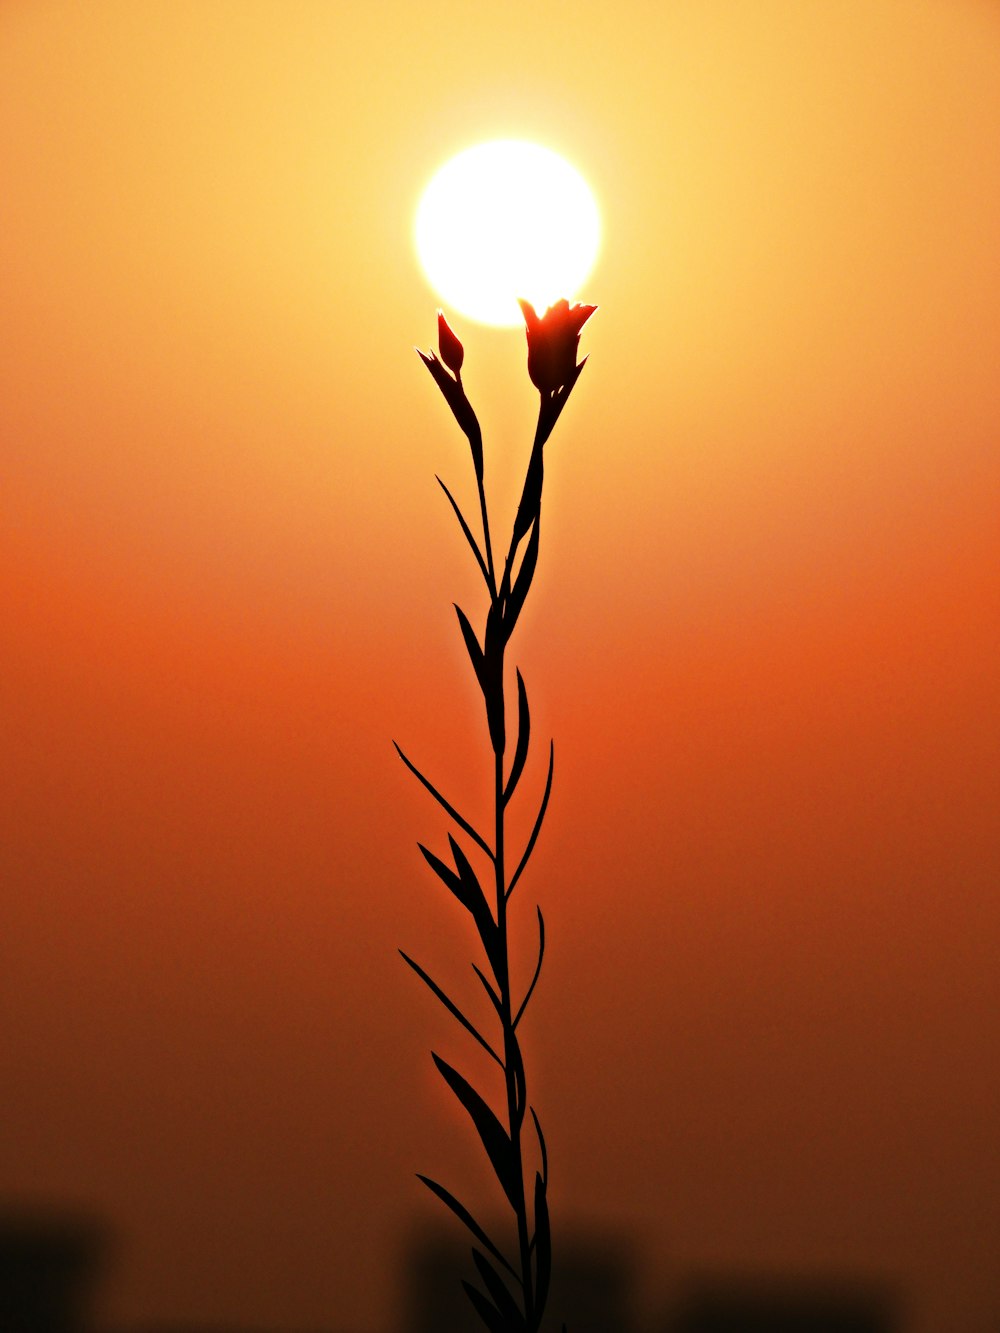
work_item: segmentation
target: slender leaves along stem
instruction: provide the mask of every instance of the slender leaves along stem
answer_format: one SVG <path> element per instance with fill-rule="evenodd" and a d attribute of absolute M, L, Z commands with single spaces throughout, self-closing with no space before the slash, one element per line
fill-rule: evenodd
<path fill-rule="evenodd" d="M 552 788 L 554 749 L 550 741 L 547 776 L 533 828 L 512 874 L 508 874 L 507 815 L 530 761 L 531 724 L 527 689 L 520 671 L 515 668 L 517 717 L 513 756 L 507 761 L 506 654 L 538 569 L 545 446 L 584 367 L 577 357 L 581 329 L 597 307 L 569 304 L 563 299 L 539 316 L 528 302 L 521 302 L 526 327 L 529 377 L 539 396 L 538 421 L 499 585 L 488 516 L 482 432 L 461 378 L 465 349 L 440 312 L 438 316 L 438 354 L 418 352 L 470 446 L 483 532 L 479 542 L 450 488 L 438 477 L 485 584 L 488 600 L 482 639 L 465 611 L 456 606 L 461 638 L 482 698 L 492 769 L 492 844 L 437 789 L 396 745 L 401 760 L 471 843 L 471 856 L 487 858 L 490 881 L 481 881 L 467 849 L 449 832 L 449 860 L 420 844 L 427 865 L 473 920 L 489 969 L 472 965 L 489 1001 L 488 1018 L 500 1028 L 494 1041 L 484 1034 L 482 1022 L 473 1017 L 401 949 L 403 960 L 500 1069 L 503 1082 L 502 1112 L 494 1110 L 488 1097 L 439 1055 L 432 1056 L 440 1075 L 473 1124 L 512 1215 L 510 1242 L 491 1236 L 452 1192 L 424 1175 L 419 1177 L 479 1243 L 471 1254 L 479 1287 L 465 1280 L 462 1285 L 488 1333 L 540 1333 L 547 1303 L 552 1257 L 548 1196 L 549 1159 L 538 1116 L 528 1102 L 528 1083 L 518 1030 L 542 972 L 546 926 L 538 908 L 538 950 L 533 974 L 519 1005 L 514 1002 L 508 924 L 511 894 L 528 865 L 542 826 Z M 529 1109 L 535 1133 L 539 1171 L 522 1133 Z"/>

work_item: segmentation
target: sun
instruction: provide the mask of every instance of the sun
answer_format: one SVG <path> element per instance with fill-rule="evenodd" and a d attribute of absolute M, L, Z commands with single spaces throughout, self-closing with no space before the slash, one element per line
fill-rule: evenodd
<path fill-rule="evenodd" d="M 478 322 L 501 326 L 521 324 L 522 316 L 516 299 L 523 296 L 541 310 L 561 298 L 574 296 L 593 268 L 600 242 L 600 220 L 594 196 L 578 171 L 556 153 L 533 143 L 506 139 L 478 144 L 456 155 L 437 171 L 422 194 L 415 220 L 415 244 L 422 268 L 442 302 Z"/>

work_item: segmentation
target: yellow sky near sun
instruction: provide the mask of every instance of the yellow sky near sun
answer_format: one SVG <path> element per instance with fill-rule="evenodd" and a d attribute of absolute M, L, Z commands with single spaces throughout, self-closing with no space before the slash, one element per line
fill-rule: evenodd
<path fill-rule="evenodd" d="M 0 1044 L 8 1132 L 0 1143 L 0 1194 L 33 1189 L 95 1202 L 135 1241 L 107 1294 L 108 1317 L 326 1327 L 334 1300 L 358 1328 L 391 1327 L 383 1262 L 390 1235 L 422 1205 L 407 1189 L 440 1129 L 440 1106 L 422 1082 L 438 1016 L 417 1008 L 393 950 L 409 942 L 446 961 L 456 940 L 428 905 L 412 842 L 433 837 L 435 815 L 392 768 L 391 733 L 475 797 L 473 713 L 449 616 L 477 590 L 433 477 L 472 496 L 467 457 L 411 345 L 432 346 L 436 304 L 412 249 L 413 213 L 432 171 L 463 146 L 502 135 L 534 140 L 566 155 L 594 188 L 604 223 L 600 259 L 582 299 L 601 306 L 582 338 L 591 360 L 551 444 L 541 569 L 516 651 L 561 764 L 534 881 L 553 943 L 533 1034 L 562 1210 L 633 1227 L 678 1264 L 828 1261 L 899 1274 L 926 1332 L 974 1333 L 1000 1306 L 989 1276 L 1000 1233 L 995 1155 L 996 766 L 1000 376 L 1000 15 L 980 0 L 702 0 L 697 4 L 288 3 L 104 0 L 96 6 L 0 6 L 0 609 L 7 741 L 0 846 L 5 967 L 15 1012 Z M 521 333 L 456 323 L 468 356 L 463 373 L 484 424 L 497 526 L 509 515 L 534 416 Z M 599 1056 L 583 1102 L 571 1033 L 590 1022 Z M 320 1241 L 347 1196 L 358 1212 L 336 1235 L 337 1263 Z M 950 1216 L 976 1216 L 975 1236 L 944 1233 Z M 662 1108 L 662 1144 L 638 1112 Z M 356 1031 L 372 983 L 381 1003 Z"/>
<path fill-rule="evenodd" d="M 187 512 L 206 481 L 223 510 L 233 505 L 230 465 L 249 456 L 245 521 L 232 514 L 237 541 L 256 547 L 277 486 L 294 501 L 275 542 L 297 545 L 302 495 L 317 505 L 343 504 L 350 488 L 320 490 L 330 394 L 349 350 L 352 381 L 370 392 L 338 403 L 338 465 L 351 469 L 361 441 L 392 456 L 421 390 L 404 379 L 395 414 L 377 388 L 401 340 L 426 339 L 436 295 L 425 288 L 410 245 L 413 212 L 424 182 L 455 148 L 504 130 L 547 142 L 580 164 L 598 192 L 610 239 L 590 297 L 606 306 L 589 335 L 622 385 L 668 383 L 671 402 L 640 398 L 630 448 L 641 469 L 662 470 L 656 413 L 677 413 L 670 449 L 683 458 L 704 411 L 737 450 L 720 475 L 788 450 L 823 469 L 841 431 L 863 423 L 829 420 L 854 402 L 868 430 L 880 409 L 911 431 L 927 420 L 924 397 L 951 422 L 975 412 L 989 386 L 997 183 L 989 130 L 996 117 L 994 22 L 983 7 L 856 5 L 824 18 L 813 6 L 778 5 L 770 22 L 714 4 L 617 26 L 615 46 L 596 12 L 553 45 L 533 33 L 552 19 L 518 10 L 490 36 L 491 58 L 474 61 L 473 20 L 462 10 L 354 16 L 295 7 L 280 25 L 269 6 L 228 10 L 104 5 L 102 24 L 46 23 L 18 6 L 6 13 L 5 159 L 15 201 L 5 235 L 12 413 L 36 411 L 40 397 L 61 426 L 101 432 L 107 467 L 62 442 L 59 464 L 94 494 L 97 515 L 115 507 L 142 514 L 145 481 Z M 129 418 L 150 403 L 173 448 L 126 444 Z M 298 458 L 272 441 L 290 427 L 304 443 Z M 58 378 L 69 390 L 61 402 L 40 390 Z M 45 442 L 20 467 L 45 469 Z M 657 330 L 671 336 L 666 366 Z"/>

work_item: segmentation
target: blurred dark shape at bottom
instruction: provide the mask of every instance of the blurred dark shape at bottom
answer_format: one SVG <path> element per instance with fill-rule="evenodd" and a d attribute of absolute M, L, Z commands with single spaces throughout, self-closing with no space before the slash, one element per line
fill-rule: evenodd
<path fill-rule="evenodd" d="M 610 1238 L 572 1232 L 554 1246 L 551 1288 L 543 1327 L 559 1330 L 565 1321 L 569 1333 L 635 1333 L 635 1318 L 631 1306 L 635 1264 L 631 1247 L 618 1236 Z M 483 1333 L 484 1326 L 461 1285 L 463 1279 L 483 1289 L 471 1256 L 474 1241 L 470 1235 L 467 1242 L 459 1234 L 434 1230 L 412 1239 L 405 1261 L 405 1284 L 406 1302 L 402 1326 L 404 1333 Z M 513 1279 L 509 1281 L 516 1294 L 519 1289 Z"/>
<path fill-rule="evenodd" d="M 0 1330 L 4 1333 L 80 1333 L 90 1327 L 91 1303 L 108 1237 L 107 1229 L 94 1219 L 51 1209 L 31 1209 L 10 1205 L 0 1207 Z"/>
<path fill-rule="evenodd" d="M 125 1329 L 116 1326 L 115 1333 L 268 1333 L 267 1329 L 257 1325 L 218 1323 L 163 1322 L 158 1320 L 129 1326 Z M 299 1333 L 357 1333 L 357 1330 L 346 1330 L 341 1326 L 325 1327 L 318 1329 L 312 1328 L 300 1330 Z"/>
<path fill-rule="evenodd" d="M 689 1280 L 666 1325 L 666 1333 L 894 1333 L 898 1326 L 895 1304 L 886 1290 L 867 1284 L 853 1284 L 843 1280 L 790 1277 L 720 1278 Z"/>

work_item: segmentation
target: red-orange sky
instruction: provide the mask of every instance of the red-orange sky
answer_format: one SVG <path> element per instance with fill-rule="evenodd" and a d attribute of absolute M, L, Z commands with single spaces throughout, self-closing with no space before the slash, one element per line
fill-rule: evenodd
<path fill-rule="evenodd" d="M 417 1169 L 488 1197 L 476 1150 L 433 1080 L 428 1050 L 466 1052 L 395 951 L 401 945 L 461 990 L 472 943 L 414 847 L 444 844 L 443 820 L 395 759 L 392 736 L 473 809 L 486 791 L 483 738 L 450 602 L 476 607 L 475 573 L 433 474 L 473 499 L 465 447 L 411 347 L 433 341 L 435 304 L 411 249 L 411 220 L 422 186 L 442 160 L 480 138 L 524 136 L 563 152 L 590 180 L 605 218 L 602 256 L 582 297 L 602 307 L 583 335 L 591 360 L 549 448 L 541 568 L 513 649 L 558 762 L 551 812 L 520 902 L 525 923 L 542 902 L 550 945 L 528 1032 L 529 1075 L 551 1146 L 555 1240 L 570 1221 L 636 1239 L 650 1310 L 689 1269 L 766 1269 L 872 1275 L 905 1299 L 905 1333 L 978 1333 L 1000 1322 L 1000 679 L 1000 11 L 986 0 L 701 0 L 695 3 L 287 3 L 114 0 L 83 6 L 9 2 L 0 9 L 0 734 L 4 735 L 0 813 L 0 1200 L 86 1207 L 110 1220 L 118 1238 L 99 1313 L 108 1328 L 159 1319 L 276 1330 L 395 1328 L 395 1273 L 411 1225 L 436 1216 Z M 497 527 L 508 525 L 535 408 L 520 335 L 456 320 L 481 418 Z"/>

